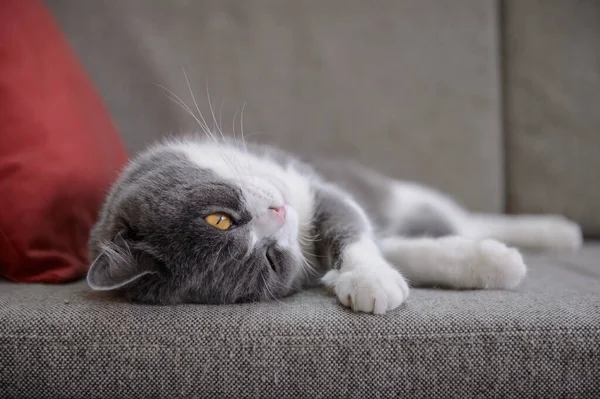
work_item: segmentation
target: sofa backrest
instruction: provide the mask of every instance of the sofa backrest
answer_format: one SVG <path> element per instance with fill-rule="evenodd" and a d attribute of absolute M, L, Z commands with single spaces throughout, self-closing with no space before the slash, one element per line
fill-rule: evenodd
<path fill-rule="evenodd" d="M 47 0 L 107 103 L 130 150 L 136 151 L 162 136 L 200 130 L 194 119 L 167 97 L 158 84 L 169 89 L 194 108 L 182 69 L 186 72 L 202 114 L 212 120 L 207 97 L 207 85 L 217 120 L 221 119 L 225 130 L 231 131 L 234 114 L 239 134 L 240 112 L 244 108 L 244 132 L 253 140 L 274 142 L 295 152 L 347 155 L 395 177 L 418 180 L 448 192 L 470 208 L 479 211 L 562 212 L 582 222 L 589 232 L 600 226 L 600 190 L 591 191 L 590 184 L 600 169 L 599 115 L 600 89 L 600 22 L 600 2 L 460 0 L 449 1 L 427 0 L 388 1 L 334 0 L 323 1 L 151 0 L 94 1 Z M 553 21 L 559 21 L 560 28 L 552 28 Z M 582 90 L 587 104 L 581 106 Z M 560 80 L 566 72 L 570 80 Z"/>

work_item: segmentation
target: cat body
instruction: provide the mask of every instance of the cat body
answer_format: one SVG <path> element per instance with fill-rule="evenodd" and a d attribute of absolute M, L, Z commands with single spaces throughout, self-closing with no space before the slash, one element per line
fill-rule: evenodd
<path fill-rule="evenodd" d="M 519 251 L 511 246 L 553 250 L 572 250 L 581 247 L 581 231 L 577 225 L 559 216 L 516 216 L 472 214 L 443 194 L 418 184 L 391 179 L 358 165 L 341 160 L 318 160 L 308 163 L 277 148 L 220 140 L 190 138 L 162 143 L 149 149 L 131 161 L 112 188 L 91 234 L 90 252 L 93 262 L 88 273 L 88 283 L 93 289 L 115 291 L 135 301 L 158 304 L 193 303 L 230 303 L 267 300 L 288 295 L 305 286 L 320 283 L 330 287 L 342 304 L 354 310 L 380 314 L 398 307 L 408 296 L 410 286 L 437 286 L 461 289 L 497 288 L 508 289 L 517 286 L 526 274 L 526 267 Z"/>

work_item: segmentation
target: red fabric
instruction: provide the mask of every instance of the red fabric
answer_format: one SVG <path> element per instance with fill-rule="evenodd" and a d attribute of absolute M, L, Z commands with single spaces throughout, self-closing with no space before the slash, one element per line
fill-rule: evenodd
<path fill-rule="evenodd" d="M 70 281 L 84 276 L 88 266 L 87 243 L 89 233 L 108 188 L 126 161 L 126 153 L 113 124 L 103 104 L 54 20 L 42 3 L 36 0 L 0 0 L 0 275 L 12 281 L 53 283 Z"/>

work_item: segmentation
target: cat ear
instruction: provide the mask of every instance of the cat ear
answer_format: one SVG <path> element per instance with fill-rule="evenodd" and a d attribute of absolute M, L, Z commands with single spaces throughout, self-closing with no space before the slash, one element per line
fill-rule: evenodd
<path fill-rule="evenodd" d="M 94 260 L 89 269 L 87 276 L 87 283 L 93 290 L 104 291 L 114 290 L 124 286 L 134 281 L 147 274 L 155 272 L 145 257 L 136 257 L 131 251 L 124 239 L 118 236 L 114 241 L 108 244 L 100 244 L 100 255 Z"/>

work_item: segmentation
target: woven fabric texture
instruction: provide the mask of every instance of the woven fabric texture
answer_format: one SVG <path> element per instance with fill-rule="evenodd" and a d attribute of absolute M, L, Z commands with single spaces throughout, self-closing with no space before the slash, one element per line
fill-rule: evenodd
<path fill-rule="evenodd" d="M 135 305 L 89 292 L 83 282 L 62 286 L 20 285 L 0 282 L 0 398 L 133 398 L 254 397 L 258 398 L 377 397 L 443 398 L 448 397 L 535 397 L 558 398 L 600 397 L 600 245 L 594 245 L 575 255 L 529 255 L 530 272 L 524 284 L 516 291 L 478 291 L 416 290 L 400 309 L 383 316 L 356 314 L 339 306 L 334 298 L 317 289 L 279 301 L 247 305 L 155 307 Z"/>

